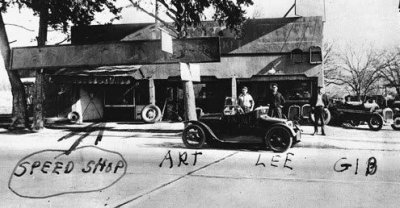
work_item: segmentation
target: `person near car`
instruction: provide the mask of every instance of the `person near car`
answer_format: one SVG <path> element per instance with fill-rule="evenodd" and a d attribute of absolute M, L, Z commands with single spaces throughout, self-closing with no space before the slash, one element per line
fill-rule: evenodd
<path fill-rule="evenodd" d="M 324 109 L 328 107 L 329 102 L 327 96 L 322 92 L 322 88 L 320 85 L 318 88 L 318 93 L 314 96 L 311 99 L 310 104 L 314 113 L 314 133 L 311 135 L 315 135 L 318 131 L 318 121 L 320 121 L 321 125 L 321 134 L 324 135 L 325 135 L 324 124 Z"/>
<path fill-rule="evenodd" d="M 374 112 L 375 110 L 380 108 L 380 106 L 376 103 L 375 99 L 371 98 L 367 101 L 369 102 L 364 103 L 364 106 L 365 110 L 369 110 L 370 112 Z"/>
<path fill-rule="evenodd" d="M 242 89 L 242 93 L 238 96 L 239 105 L 243 110 L 246 114 L 247 113 L 253 110 L 254 106 L 254 101 L 252 97 L 248 92 L 248 89 L 245 85 Z"/>
<path fill-rule="evenodd" d="M 268 97 L 269 113 L 270 114 L 269 116 L 273 117 L 282 118 L 282 109 L 285 102 L 285 100 L 281 93 L 279 92 L 278 91 L 278 86 L 275 82 L 271 87 L 272 87 L 272 92 L 270 96 Z"/>

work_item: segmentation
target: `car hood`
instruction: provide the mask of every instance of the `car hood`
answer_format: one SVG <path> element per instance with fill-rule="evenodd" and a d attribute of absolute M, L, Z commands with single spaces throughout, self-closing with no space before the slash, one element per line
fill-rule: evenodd
<path fill-rule="evenodd" d="M 283 119 L 279 118 L 270 117 L 267 115 L 262 115 L 261 114 L 260 119 L 270 122 L 277 123 L 286 123 L 287 121 L 287 119 Z"/>
<path fill-rule="evenodd" d="M 214 113 L 210 114 L 206 114 L 200 117 L 199 119 L 200 121 L 203 120 L 215 120 L 213 119 L 220 120 L 222 116 L 222 114 L 220 113 Z"/>

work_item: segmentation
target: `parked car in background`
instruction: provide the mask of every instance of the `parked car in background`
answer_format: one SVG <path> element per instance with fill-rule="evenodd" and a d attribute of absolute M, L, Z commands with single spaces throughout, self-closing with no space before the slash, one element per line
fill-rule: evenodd
<path fill-rule="evenodd" d="M 391 108 L 393 111 L 393 124 L 391 125 L 393 129 L 398 130 L 400 130 L 400 100 L 395 100 L 392 105 Z"/>
<path fill-rule="evenodd" d="M 382 115 L 382 110 L 380 107 L 372 97 L 368 98 L 368 100 L 360 100 L 359 98 L 351 96 L 345 96 L 345 103 L 336 103 L 329 108 L 332 114 L 334 122 L 333 123 L 337 125 L 346 125 L 357 126 L 365 122 L 366 122 L 371 130 L 379 131 L 383 127 L 384 123 L 384 119 Z"/>

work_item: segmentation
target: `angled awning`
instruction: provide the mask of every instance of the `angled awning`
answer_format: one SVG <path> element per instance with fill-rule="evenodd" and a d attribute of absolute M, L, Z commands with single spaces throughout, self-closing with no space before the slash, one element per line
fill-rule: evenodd
<path fill-rule="evenodd" d="M 93 68 L 82 68 L 71 70 L 68 68 L 63 68 L 58 70 L 54 73 L 50 75 L 50 81 L 54 83 L 73 84 L 101 84 L 105 85 L 112 84 L 118 84 L 127 85 L 132 84 L 134 80 L 138 80 L 146 78 L 140 70 L 141 66 L 134 65 L 130 66 L 108 66 Z"/>

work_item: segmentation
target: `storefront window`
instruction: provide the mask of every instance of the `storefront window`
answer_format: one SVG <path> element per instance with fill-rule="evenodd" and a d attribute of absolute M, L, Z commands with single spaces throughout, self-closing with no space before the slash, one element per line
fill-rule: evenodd
<path fill-rule="evenodd" d="M 291 54 L 291 58 L 294 64 L 295 63 L 302 63 L 303 61 L 303 51 L 299 49 L 294 49 L 296 50 L 293 50 Z"/>
<path fill-rule="evenodd" d="M 137 81 L 132 85 L 110 85 L 104 86 L 104 92 L 105 94 L 104 103 L 106 107 L 112 105 L 127 105 L 125 106 L 134 105 L 145 105 L 149 104 L 149 96 L 148 83 L 147 79 L 142 81 Z"/>
<path fill-rule="evenodd" d="M 281 91 L 287 100 L 307 100 L 311 98 L 311 82 L 307 81 L 287 81 L 289 82 L 282 83 L 280 86 Z"/>
<path fill-rule="evenodd" d="M 194 88 L 196 101 L 196 107 L 197 107 L 201 108 L 204 112 L 209 113 L 215 113 L 222 112 L 224 104 L 225 97 L 231 96 L 231 89 L 230 80 L 219 80 L 216 82 L 211 82 L 194 84 Z"/>
<path fill-rule="evenodd" d="M 314 47 L 310 47 L 310 63 L 313 64 L 317 64 L 322 63 L 322 55 L 321 48 L 316 46 L 312 46 Z"/>
<path fill-rule="evenodd" d="M 267 105 L 268 96 L 271 92 L 271 84 L 275 82 L 278 86 L 278 91 L 283 95 L 286 100 L 301 100 L 303 101 L 311 99 L 311 81 L 301 80 L 292 80 L 290 81 L 269 81 L 263 82 L 245 81 L 241 81 L 239 86 L 246 86 L 249 88 L 249 92 L 252 96 L 257 106 L 262 105 Z"/>
<path fill-rule="evenodd" d="M 133 86 L 109 86 L 105 88 L 105 105 L 132 105 L 134 104 L 133 95 Z"/>

